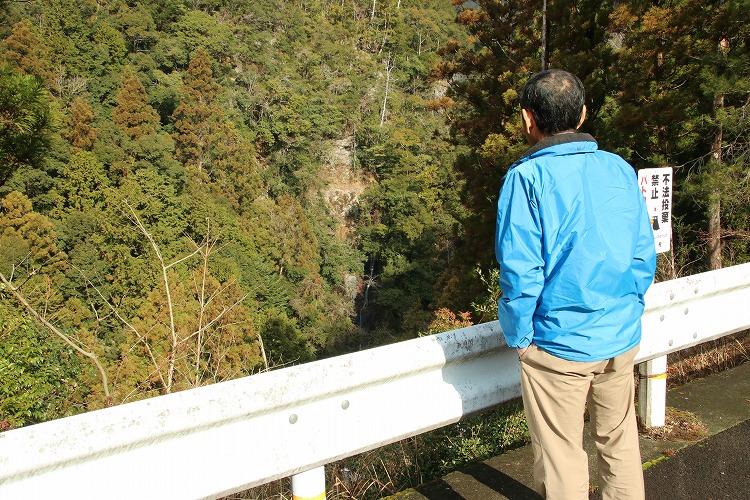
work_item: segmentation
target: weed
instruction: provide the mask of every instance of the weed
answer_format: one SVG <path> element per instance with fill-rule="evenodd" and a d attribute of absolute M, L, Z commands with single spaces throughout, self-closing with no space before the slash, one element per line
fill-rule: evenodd
<path fill-rule="evenodd" d="M 680 386 L 692 380 L 728 369 L 750 360 L 750 329 L 741 332 L 697 345 L 668 355 L 668 384 L 670 388 Z"/>
<path fill-rule="evenodd" d="M 695 415 L 690 412 L 669 407 L 667 407 L 665 414 L 665 425 L 657 427 L 645 427 L 640 430 L 641 434 L 649 439 L 661 441 L 699 441 L 707 436 L 708 432 L 705 426 Z"/>

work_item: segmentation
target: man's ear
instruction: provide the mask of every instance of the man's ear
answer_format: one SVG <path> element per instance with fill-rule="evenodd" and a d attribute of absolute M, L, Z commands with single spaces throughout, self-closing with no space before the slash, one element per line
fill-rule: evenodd
<path fill-rule="evenodd" d="M 581 127 L 585 120 L 587 115 L 587 108 L 585 104 L 584 103 L 582 110 L 582 112 L 580 120 L 576 128 L 577 129 L 579 129 Z"/>
<path fill-rule="evenodd" d="M 523 131 L 529 144 L 533 146 L 544 138 L 544 134 L 542 134 L 537 125 L 532 112 L 523 108 L 521 109 L 522 115 L 523 127 Z"/>
<path fill-rule="evenodd" d="M 527 136 L 531 135 L 533 130 L 537 128 L 533 114 L 529 110 L 522 108 L 521 110 L 523 125 L 523 129 Z"/>

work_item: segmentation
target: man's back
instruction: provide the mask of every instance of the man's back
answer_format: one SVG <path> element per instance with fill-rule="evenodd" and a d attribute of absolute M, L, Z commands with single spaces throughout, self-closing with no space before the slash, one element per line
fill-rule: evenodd
<path fill-rule="evenodd" d="M 582 361 L 606 359 L 627 351 L 640 342 L 640 317 L 643 311 L 643 296 L 652 276 L 637 262 L 650 259 L 653 252 L 651 230 L 633 169 L 618 156 L 599 150 L 592 137 L 585 134 L 566 134 L 551 141 L 543 141 L 509 170 L 504 183 L 518 184 L 518 189 L 506 190 L 499 206 L 507 208 L 498 215 L 498 224 L 506 212 L 528 210 L 531 204 L 533 214 L 526 227 L 504 228 L 515 235 L 499 251 L 509 260 L 527 261 L 529 269 L 539 266 L 543 281 L 533 315 L 534 344 L 563 359 Z M 513 298 L 507 296 L 504 302 L 501 298 L 500 312 L 508 312 L 504 322 L 515 324 Z M 524 289 L 509 281 L 502 289 Z M 542 260 L 535 263 L 536 244 Z M 522 281 L 527 277 L 517 276 Z"/>

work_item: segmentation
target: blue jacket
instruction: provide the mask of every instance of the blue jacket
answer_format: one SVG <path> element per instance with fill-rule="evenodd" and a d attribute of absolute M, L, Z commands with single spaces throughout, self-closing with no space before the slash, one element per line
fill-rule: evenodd
<path fill-rule="evenodd" d="M 644 295 L 654 278 L 656 259 L 652 228 L 634 169 L 619 156 L 599 150 L 593 137 L 587 134 L 571 133 L 549 137 L 534 146 L 512 165 L 505 177 L 498 204 L 495 250 L 500 267 L 500 283 L 503 294 L 498 303 L 499 320 L 508 346 L 525 347 L 532 343 L 555 356 L 573 361 L 599 361 L 624 353 L 640 343 Z"/>

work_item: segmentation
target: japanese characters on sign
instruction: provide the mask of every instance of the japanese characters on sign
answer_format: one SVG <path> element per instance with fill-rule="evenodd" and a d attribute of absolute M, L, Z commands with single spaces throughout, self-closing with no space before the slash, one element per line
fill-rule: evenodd
<path fill-rule="evenodd" d="M 669 251 L 671 247 L 672 188 L 673 184 L 673 172 L 671 166 L 662 168 L 654 168 L 642 169 L 638 171 L 638 182 L 644 197 L 653 229 L 656 249 L 657 254 Z"/>

